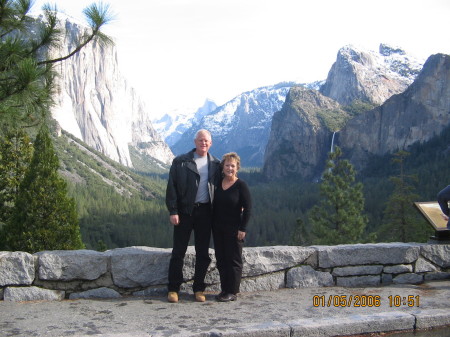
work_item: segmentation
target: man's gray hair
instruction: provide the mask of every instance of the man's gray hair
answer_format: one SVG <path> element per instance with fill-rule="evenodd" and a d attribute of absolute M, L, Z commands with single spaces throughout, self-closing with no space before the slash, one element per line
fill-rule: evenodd
<path fill-rule="evenodd" d="M 209 135 L 209 136 L 212 141 L 212 136 L 210 132 L 208 130 L 204 129 L 201 129 L 196 132 L 194 140 L 198 138 L 200 134 L 204 133 L 208 135 Z"/>

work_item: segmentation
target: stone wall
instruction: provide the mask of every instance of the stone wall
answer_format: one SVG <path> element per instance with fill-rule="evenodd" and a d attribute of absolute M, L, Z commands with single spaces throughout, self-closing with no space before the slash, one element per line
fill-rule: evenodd
<path fill-rule="evenodd" d="M 378 243 L 349 245 L 300 247 L 292 246 L 248 247 L 243 250 L 244 266 L 241 292 L 272 290 L 283 288 L 322 287 L 336 286 L 353 287 L 376 286 L 394 283 L 411 284 L 418 284 L 428 280 L 450 279 L 450 245 L 403 243 Z M 87 250 L 67 251 L 47 251 L 31 254 L 20 252 L 0 252 L 0 299 L 5 301 L 56 300 L 82 298 L 111 298 L 125 296 L 142 296 L 160 294 L 165 294 L 171 249 L 144 247 L 129 247 L 100 252 Z M 183 286 L 183 291 L 190 292 L 195 260 L 194 247 L 189 247 L 185 260 L 184 274 L 187 281 Z M 214 257 L 214 251 L 210 250 L 212 261 L 206 279 L 208 286 L 207 291 L 219 291 L 219 278 Z"/>

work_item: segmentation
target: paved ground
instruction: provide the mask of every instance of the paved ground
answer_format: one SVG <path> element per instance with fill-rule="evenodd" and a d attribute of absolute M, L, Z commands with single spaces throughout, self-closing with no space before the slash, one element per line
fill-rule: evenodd
<path fill-rule="evenodd" d="M 180 302 L 175 304 L 167 302 L 165 297 L 139 297 L 108 300 L 67 300 L 59 302 L 23 302 L 19 303 L 0 301 L 0 336 L 134 336 L 273 336 L 327 336 L 360 334 L 387 331 L 419 329 L 447 325 L 439 336 L 450 336 L 450 280 L 429 282 L 421 285 L 396 285 L 367 288 L 345 288 L 341 287 L 319 288 L 288 289 L 266 292 L 246 293 L 240 294 L 237 302 L 221 303 L 214 301 L 214 294 L 209 294 L 205 303 L 194 302 L 192 295 L 182 294 Z"/>

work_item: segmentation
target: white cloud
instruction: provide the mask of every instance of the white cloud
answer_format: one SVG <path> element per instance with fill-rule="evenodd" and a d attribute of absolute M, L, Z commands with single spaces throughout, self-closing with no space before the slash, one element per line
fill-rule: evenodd
<path fill-rule="evenodd" d="M 314 1 L 292 0 L 119 0 L 108 0 L 111 7 L 117 14 L 117 19 L 107 27 L 106 32 L 116 37 L 121 67 L 130 81 L 147 99 L 147 106 L 156 113 L 162 113 L 165 107 L 176 107 L 194 103 L 200 105 L 207 96 L 221 105 L 241 92 L 287 80 L 311 81 L 325 79 L 339 49 L 348 43 L 376 50 L 381 42 L 401 47 L 415 56 L 425 58 L 434 53 L 441 52 L 450 54 L 447 34 L 450 30 L 450 2 L 446 0 L 366 0 L 318 0 Z M 58 7 L 77 17 L 91 1 L 79 0 L 75 3 L 57 0 Z"/>

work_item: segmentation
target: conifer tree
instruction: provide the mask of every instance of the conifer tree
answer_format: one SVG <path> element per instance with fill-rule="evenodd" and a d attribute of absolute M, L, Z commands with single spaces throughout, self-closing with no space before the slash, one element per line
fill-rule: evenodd
<path fill-rule="evenodd" d="M 418 200 L 419 196 L 415 191 L 414 185 L 418 180 L 416 175 L 406 175 L 404 166 L 405 160 L 410 154 L 405 151 L 400 151 L 395 153 L 392 162 L 399 165 L 399 175 L 389 177 L 394 186 L 394 190 L 388 200 L 386 208 L 384 212 L 383 223 L 379 231 L 380 240 L 388 241 L 415 242 L 425 242 L 427 239 L 427 231 L 428 227 L 417 211 L 414 207 L 414 201 Z"/>
<path fill-rule="evenodd" d="M 58 174 L 59 162 L 54 149 L 48 129 L 44 124 L 39 131 L 34 144 L 34 153 L 23 180 L 20 186 L 11 220 L 5 227 L 6 245 L 11 250 L 18 250 L 32 253 L 45 250 L 58 250 L 79 249 L 83 248 L 74 199 L 67 197 L 67 184 Z"/>
<path fill-rule="evenodd" d="M 11 216 L 17 194 L 18 194 L 19 186 L 24 176 L 26 169 L 30 162 L 33 148 L 30 138 L 23 129 L 16 129 L 14 130 L 9 130 L 4 136 L 0 136 L 0 229 L 2 224 L 6 223 Z"/>
<path fill-rule="evenodd" d="M 291 241 L 292 245 L 294 245 L 307 246 L 311 244 L 311 236 L 305 225 L 304 221 L 300 218 L 299 217 L 296 221 L 296 226 L 293 232 L 293 237 L 292 235 Z"/>
<path fill-rule="evenodd" d="M 363 212 L 364 207 L 363 184 L 355 182 L 355 170 L 349 161 L 341 159 L 342 153 L 340 147 L 335 147 L 333 152 L 330 152 L 328 158 L 320 189 L 321 200 L 319 204 L 315 206 L 311 209 L 309 219 L 312 225 L 313 243 L 318 244 L 333 244 L 356 243 L 361 242 L 363 238 L 363 234 L 367 223 L 367 219 Z"/>

